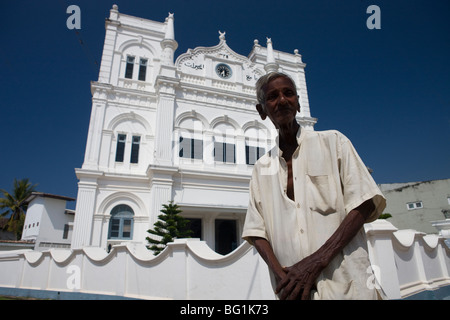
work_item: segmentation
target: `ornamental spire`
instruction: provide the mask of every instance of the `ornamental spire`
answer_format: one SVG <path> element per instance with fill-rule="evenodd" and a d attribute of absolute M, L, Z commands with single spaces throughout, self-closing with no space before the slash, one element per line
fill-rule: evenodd
<path fill-rule="evenodd" d="M 266 73 L 269 73 L 278 71 L 279 66 L 278 65 L 275 61 L 273 49 L 273 46 L 271 38 L 267 38 L 267 57 L 266 64 L 264 67 L 264 68 L 266 71 Z"/>
<path fill-rule="evenodd" d="M 169 16 L 166 19 L 166 23 L 167 25 L 165 35 L 165 40 L 175 40 L 174 29 L 174 14 L 169 12 Z"/>
<path fill-rule="evenodd" d="M 174 30 L 174 14 L 169 12 L 169 16 L 165 19 L 166 27 L 165 36 L 161 43 L 161 46 L 163 50 L 161 57 L 162 64 L 167 65 L 173 66 L 174 62 L 174 53 L 178 46 L 178 44 L 175 39 Z"/>

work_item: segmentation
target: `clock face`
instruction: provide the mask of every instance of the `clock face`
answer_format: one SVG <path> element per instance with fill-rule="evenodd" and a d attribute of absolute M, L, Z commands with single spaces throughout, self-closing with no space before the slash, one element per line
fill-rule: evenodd
<path fill-rule="evenodd" d="M 226 79 L 230 78 L 232 74 L 232 70 L 231 69 L 228 65 L 224 64 L 218 64 L 215 69 L 218 76 L 224 79 Z"/>

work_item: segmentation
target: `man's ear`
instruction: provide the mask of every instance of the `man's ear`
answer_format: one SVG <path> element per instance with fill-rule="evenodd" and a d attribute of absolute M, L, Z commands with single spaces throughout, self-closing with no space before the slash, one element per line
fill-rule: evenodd
<path fill-rule="evenodd" d="M 257 104 L 256 107 L 257 110 L 262 120 L 265 120 L 267 116 L 267 115 L 264 109 L 261 104 Z"/>

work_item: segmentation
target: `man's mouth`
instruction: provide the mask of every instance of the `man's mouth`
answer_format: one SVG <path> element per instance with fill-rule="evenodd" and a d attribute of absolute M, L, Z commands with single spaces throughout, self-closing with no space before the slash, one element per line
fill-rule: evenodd
<path fill-rule="evenodd" d="M 292 111 L 292 107 L 288 106 L 285 106 L 277 108 L 277 112 L 283 113 L 287 112 L 291 112 Z"/>

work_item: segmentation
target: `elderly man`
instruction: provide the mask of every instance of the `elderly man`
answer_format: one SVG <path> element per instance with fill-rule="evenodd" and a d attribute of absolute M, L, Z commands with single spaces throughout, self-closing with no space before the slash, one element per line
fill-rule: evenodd
<path fill-rule="evenodd" d="M 277 145 L 255 163 L 250 186 L 250 199 L 242 237 L 255 247 L 269 267 L 274 288 L 280 299 L 378 299 L 378 293 L 366 283 L 371 271 L 363 224 L 375 220 L 385 208 L 385 199 L 349 140 L 337 131 L 314 131 L 301 129 L 295 117 L 300 110 L 295 83 L 289 76 L 281 73 L 270 73 L 260 78 L 256 84 L 258 103 L 256 107 L 262 120 L 269 118 L 278 130 Z"/>

